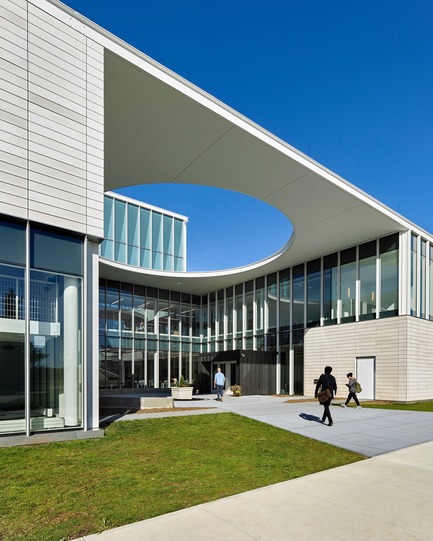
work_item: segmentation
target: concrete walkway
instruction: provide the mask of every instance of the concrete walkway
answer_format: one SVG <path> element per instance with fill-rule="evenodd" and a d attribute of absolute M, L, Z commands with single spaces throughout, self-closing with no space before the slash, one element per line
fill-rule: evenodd
<path fill-rule="evenodd" d="M 201 414 L 231 411 L 316 439 L 362 453 L 374 458 L 248 492 L 100 533 L 80 538 L 80 541 L 154 541 L 252 540 L 273 541 L 346 540 L 351 537 L 370 541 L 433 541 L 433 413 L 331 407 L 335 426 L 329 427 L 318 423 L 323 408 L 315 402 L 287 403 L 284 397 L 226 397 L 223 403 L 215 402 L 212 397 L 199 402 L 194 401 L 191 406 L 212 407 L 212 410 L 170 413 L 169 415 Z M 144 414 L 153 418 L 164 414 Z M 124 420 L 137 417 L 130 414 Z"/>

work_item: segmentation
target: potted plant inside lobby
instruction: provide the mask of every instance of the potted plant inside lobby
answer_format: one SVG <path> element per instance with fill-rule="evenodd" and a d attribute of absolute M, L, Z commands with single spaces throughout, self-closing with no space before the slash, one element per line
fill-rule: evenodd
<path fill-rule="evenodd" d="M 194 387 L 185 380 L 183 375 L 181 375 L 178 384 L 172 384 L 171 388 L 171 392 L 173 399 L 178 400 L 192 400 L 192 395 Z"/>

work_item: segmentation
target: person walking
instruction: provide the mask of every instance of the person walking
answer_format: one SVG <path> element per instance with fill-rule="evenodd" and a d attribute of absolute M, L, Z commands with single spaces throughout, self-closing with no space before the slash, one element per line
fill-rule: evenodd
<path fill-rule="evenodd" d="M 352 372 L 347 373 L 347 377 L 349 381 L 346 385 L 349 389 L 349 393 L 345 403 L 340 405 L 344 408 L 346 408 L 352 398 L 353 398 L 357 406 L 357 408 L 361 409 L 361 406 L 357 397 L 356 390 L 356 383 L 357 381 Z"/>
<path fill-rule="evenodd" d="M 216 388 L 217 392 L 217 401 L 223 401 L 224 388 L 225 378 L 224 374 L 221 372 L 221 368 L 219 366 L 214 377 L 214 388 Z"/>
<path fill-rule="evenodd" d="M 323 373 L 320 377 L 317 383 L 315 390 L 315 397 L 317 398 L 319 391 L 329 390 L 331 395 L 329 399 L 322 404 L 324 406 L 324 410 L 321 421 L 323 424 L 327 418 L 328 420 L 328 426 L 333 426 L 333 420 L 331 415 L 329 406 L 330 406 L 332 399 L 335 395 L 337 390 L 337 385 L 335 377 L 331 375 L 332 370 L 332 366 L 326 366 Z"/>

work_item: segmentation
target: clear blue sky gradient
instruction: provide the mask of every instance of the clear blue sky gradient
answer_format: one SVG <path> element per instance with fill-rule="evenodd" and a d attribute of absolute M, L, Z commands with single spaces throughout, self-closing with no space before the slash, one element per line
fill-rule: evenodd
<path fill-rule="evenodd" d="M 369 0 L 358 2 L 313 0 L 304 2 L 289 0 L 221 0 L 215 3 L 204 0 L 94 0 L 65 0 L 66 4 L 240 112 L 428 231 L 433 233 L 433 3 L 429 0 Z M 261 203 L 230 193 L 219 195 L 220 190 L 153 185 L 128 190 L 123 193 L 189 216 L 188 237 L 189 270 L 219 269 L 250 263 L 271 254 L 285 244 L 291 231 L 285 218 Z"/>

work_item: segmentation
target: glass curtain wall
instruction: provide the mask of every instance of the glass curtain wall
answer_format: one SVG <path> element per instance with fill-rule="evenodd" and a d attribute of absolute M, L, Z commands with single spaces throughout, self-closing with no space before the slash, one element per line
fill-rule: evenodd
<path fill-rule="evenodd" d="M 101 324 L 101 348 L 105 348 L 105 355 L 101 355 L 101 385 L 113 388 L 123 386 L 169 386 L 174 378 L 195 376 L 197 357 L 193 353 L 239 349 L 278 351 L 280 355 L 281 379 L 281 391 L 293 390 L 298 394 L 303 386 L 304 331 L 306 327 L 336 323 L 398 315 L 398 249 L 399 235 L 395 234 L 302 264 L 285 270 L 200 297 L 181 293 L 103 281 L 105 289 L 100 296 L 100 304 L 106 308 L 100 313 Z M 421 261 L 425 269 L 423 290 L 432 292 L 428 278 L 433 276 L 433 248 L 426 243 L 422 249 L 426 255 Z M 16 308 L 2 308 L 4 313 L 18 313 Z M 19 270 L 10 271 L 11 263 L 7 271 L 21 277 Z M 6 307 L 20 304 L 3 301 Z"/>
<path fill-rule="evenodd" d="M 80 238 L 62 235 L 50 230 L 30 228 L 30 297 L 29 301 L 30 337 L 30 431 L 76 427 L 81 427 L 83 419 L 82 318 L 82 301 L 83 243 Z"/>

